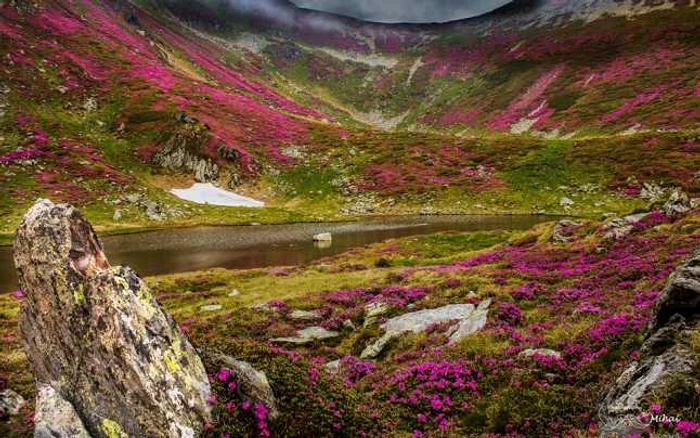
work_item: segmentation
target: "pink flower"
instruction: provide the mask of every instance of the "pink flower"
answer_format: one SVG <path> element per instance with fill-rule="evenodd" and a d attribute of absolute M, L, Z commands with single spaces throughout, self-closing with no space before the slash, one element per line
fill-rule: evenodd
<path fill-rule="evenodd" d="M 216 377 L 217 379 L 222 382 L 226 382 L 231 378 L 232 374 L 230 370 L 225 368 L 222 368 L 217 372 Z"/>
<path fill-rule="evenodd" d="M 216 400 L 216 395 L 212 393 L 210 393 L 207 397 L 207 402 L 212 405 L 216 404 L 217 398 Z"/>

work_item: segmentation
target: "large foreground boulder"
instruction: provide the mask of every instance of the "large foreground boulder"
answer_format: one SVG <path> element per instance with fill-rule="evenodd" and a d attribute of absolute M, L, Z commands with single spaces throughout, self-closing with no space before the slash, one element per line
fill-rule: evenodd
<path fill-rule="evenodd" d="M 62 436 L 66 430 L 73 432 L 69 436 L 116 437 L 141 436 L 196 437 L 210 417 L 207 400 L 210 390 L 205 369 L 197 353 L 176 325 L 155 300 L 148 288 L 135 272 L 128 268 L 110 267 L 92 227 L 77 209 L 67 205 L 57 205 L 43 199 L 30 209 L 17 230 L 14 256 L 21 287 L 27 296 L 18 319 L 25 350 L 33 369 L 39 390 L 36 433 L 40 436 Z"/>
<path fill-rule="evenodd" d="M 640 350 L 641 358 L 630 365 L 617 379 L 614 385 L 608 391 L 599 409 L 602 431 L 604 436 L 625 436 L 642 433 L 649 425 L 639 420 L 639 415 L 648 405 L 653 396 L 667 394 L 672 386 L 681 383 L 690 388 L 700 387 L 700 376 L 697 372 L 698 367 L 697 358 L 692 349 L 691 340 L 700 330 L 700 249 L 688 261 L 678 268 L 657 300 L 654 316 L 649 327 L 650 331 Z"/>

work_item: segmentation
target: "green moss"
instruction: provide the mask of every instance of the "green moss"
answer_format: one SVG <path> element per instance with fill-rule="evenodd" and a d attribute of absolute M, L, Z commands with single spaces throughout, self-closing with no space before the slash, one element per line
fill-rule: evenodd
<path fill-rule="evenodd" d="M 104 419 L 100 421 L 99 427 L 100 431 L 108 438 L 128 438 L 128 436 L 123 430 L 121 426 L 116 422 L 112 420 L 108 419 Z"/>

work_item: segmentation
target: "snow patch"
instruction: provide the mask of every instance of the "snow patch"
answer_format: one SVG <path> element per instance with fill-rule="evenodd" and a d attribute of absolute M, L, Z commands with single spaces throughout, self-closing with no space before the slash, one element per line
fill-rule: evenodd
<path fill-rule="evenodd" d="M 192 187 L 185 189 L 171 189 L 170 193 L 181 199 L 200 204 L 207 204 L 220 206 L 239 207 L 252 207 L 257 208 L 264 207 L 265 203 L 216 187 L 210 183 L 195 183 Z"/>

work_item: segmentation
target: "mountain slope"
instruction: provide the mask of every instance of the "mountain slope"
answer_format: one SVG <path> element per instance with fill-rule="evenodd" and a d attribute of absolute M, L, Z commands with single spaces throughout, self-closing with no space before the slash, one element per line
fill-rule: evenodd
<path fill-rule="evenodd" d="M 507 8 L 487 17 L 443 26 L 380 26 L 300 11 L 281 26 L 270 17 L 242 17 L 228 10 L 216 15 L 205 5 L 182 7 L 180 2 L 53 0 L 29 5 L 9 1 L 0 8 L 0 50 L 3 56 L 0 159 L 4 191 L 0 195 L 1 229 L 12 230 L 21 210 L 39 195 L 79 204 L 98 225 L 123 228 L 170 224 L 223 223 L 325 218 L 347 213 L 456 212 L 500 212 L 599 213 L 635 209 L 675 187 L 698 194 L 700 96 L 697 76 L 699 15 L 697 5 L 665 2 L 648 7 L 602 2 L 565 2 L 551 2 Z M 190 205 L 165 193 L 168 188 L 187 185 L 196 177 L 261 198 L 275 208 L 257 212 Z"/>

